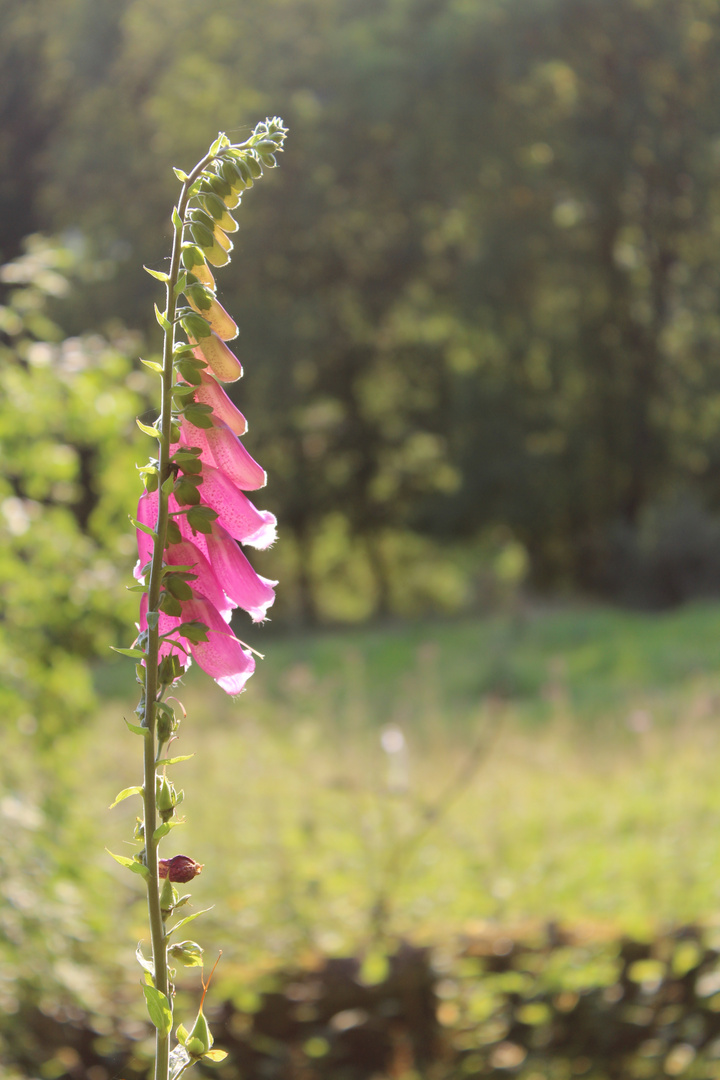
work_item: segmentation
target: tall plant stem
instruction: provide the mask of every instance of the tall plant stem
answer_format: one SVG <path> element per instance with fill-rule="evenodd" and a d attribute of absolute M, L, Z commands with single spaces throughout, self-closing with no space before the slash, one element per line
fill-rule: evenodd
<path fill-rule="evenodd" d="M 160 882 L 158 870 L 158 839 L 154 836 L 157 828 L 156 783 L 157 740 L 156 735 L 157 704 L 159 692 L 159 635 L 158 621 L 163 565 L 163 555 L 166 544 L 168 518 L 169 480 L 172 471 L 170 457 L 172 414 L 173 362 L 177 300 L 176 288 L 179 276 L 184 218 L 192 184 L 215 155 L 209 154 L 195 167 L 183 186 L 176 211 L 173 215 L 174 231 L 170 270 L 168 274 L 165 317 L 167 323 L 164 330 L 159 463 L 159 484 L 158 515 L 148 589 L 148 638 L 146 672 L 144 725 L 147 729 L 144 739 L 144 782 L 143 791 L 144 833 L 146 849 L 148 907 L 155 986 L 167 999 L 172 1009 L 168 974 L 166 934 L 160 901 Z M 169 1080 L 169 1035 L 156 1030 L 155 1080 Z"/>

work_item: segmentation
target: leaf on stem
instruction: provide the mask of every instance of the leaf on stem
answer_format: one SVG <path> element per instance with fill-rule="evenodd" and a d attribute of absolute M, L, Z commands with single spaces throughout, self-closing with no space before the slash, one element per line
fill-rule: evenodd
<path fill-rule="evenodd" d="M 166 333 L 171 333 L 172 329 L 172 325 L 165 315 L 165 314 L 160 311 L 157 304 L 154 304 L 154 309 L 157 322 Z"/>
<path fill-rule="evenodd" d="M 109 807 L 110 810 L 129 797 L 135 794 L 141 794 L 144 787 L 136 785 L 122 790 L 116 797 L 113 803 Z"/>
<path fill-rule="evenodd" d="M 146 654 L 142 650 L 135 648 L 122 648 L 111 646 L 109 646 L 110 649 L 121 655 L 136 659 L 145 658 Z M 144 587 L 140 588 L 144 591 Z"/>
<path fill-rule="evenodd" d="M 167 996 L 153 986 L 145 985 L 143 989 L 150 1019 L 162 1036 L 168 1036 L 172 1028 L 173 1017 Z"/>
<path fill-rule="evenodd" d="M 166 932 L 166 938 L 181 928 L 201 915 L 210 911 L 212 907 L 205 909 L 203 909 L 188 916 L 181 920 Z"/>
<path fill-rule="evenodd" d="M 159 432 L 156 427 L 145 424 L 138 419 L 136 419 L 136 423 L 140 430 L 151 437 L 155 438 L 159 440 L 161 436 Z"/>
<path fill-rule="evenodd" d="M 129 730 L 134 733 L 138 734 L 144 737 L 148 734 L 149 730 L 148 728 L 138 725 L 133 724 L 126 719 L 124 721 Z"/>
<path fill-rule="evenodd" d="M 147 866 L 136 859 L 115 854 L 106 848 L 105 849 L 112 858 L 122 866 L 128 869 L 132 872 L 140 874 L 144 879 L 148 879 L 150 872 Z"/>
<path fill-rule="evenodd" d="M 136 958 L 143 969 L 147 972 L 154 978 L 154 968 L 153 963 L 144 956 L 142 952 L 141 944 L 139 943 L 136 949 Z"/>
<path fill-rule="evenodd" d="M 152 277 L 166 284 L 169 280 L 169 277 L 167 273 L 159 271 L 154 270 L 144 265 L 143 264 L 143 269 Z"/>
<path fill-rule="evenodd" d="M 162 373 L 163 371 L 162 365 L 158 363 L 140 358 L 141 363 L 148 368 L 153 371 L 157 373 Z"/>
<path fill-rule="evenodd" d="M 153 833 L 153 841 L 158 842 L 169 833 L 171 829 L 179 825 L 185 824 L 185 819 L 181 819 L 179 820 L 169 821 L 161 824 Z"/>
<path fill-rule="evenodd" d="M 142 523 L 131 517 L 129 519 L 134 528 L 138 529 L 148 535 L 155 540 L 158 540 L 157 534 L 149 525 Z"/>

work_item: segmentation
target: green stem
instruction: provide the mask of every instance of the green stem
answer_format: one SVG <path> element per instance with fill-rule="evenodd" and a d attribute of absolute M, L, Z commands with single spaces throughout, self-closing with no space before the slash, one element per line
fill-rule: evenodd
<path fill-rule="evenodd" d="M 158 841 L 154 836 L 157 825 L 156 790 L 156 705 L 162 692 L 159 682 L 159 631 L 157 621 L 151 617 L 159 612 L 164 552 L 167 534 L 169 492 L 162 488 L 171 474 L 171 444 L 174 332 L 177 307 L 176 287 L 179 275 L 182 244 L 182 229 L 191 185 L 215 155 L 207 155 L 195 167 L 183 186 L 177 210 L 180 221 L 174 224 L 173 245 L 167 287 L 165 316 L 171 329 L 164 331 L 159 463 L 159 492 L 155 542 L 148 586 L 148 637 L 145 697 L 144 782 L 144 835 L 146 848 L 148 905 L 155 987 L 166 996 L 172 1009 L 168 973 L 166 937 L 160 902 L 160 881 L 158 871 Z M 155 1080 L 169 1080 L 169 1036 L 156 1031 Z"/>

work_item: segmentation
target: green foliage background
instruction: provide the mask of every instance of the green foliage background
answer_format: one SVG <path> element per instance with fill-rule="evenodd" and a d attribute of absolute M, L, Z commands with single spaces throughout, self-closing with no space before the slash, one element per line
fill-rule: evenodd
<path fill-rule="evenodd" d="M 356 619 L 379 613 L 453 608 L 477 596 L 478 537 L 492 553 L 507 543 L 523 545 L 535 585 L 579 588 L 637 602 L 668 605 L 720 586 L 716 545 L 718 417 L 718 66 L 720 9 L 714 0 L 581 0 L 445 1 L 213 0 L 201 8 L 187 0 L 2 0 L 0 123 L 6 159 L 0 249 L 9 259 L 29 232 L 80 230 L 103 273 L 66 305 L 62 318 L 68 333 L 100 328 L 117 317 L 156 340 L 149 319 L 151 292 L 138 266 L 162 266 L 175 182 L 168 165 L 193 161 L 217 127 L 241 133 L 264 112 L 281 112 L 294 133 L 281 170 L 246 202 L 236 258 L 223 283 L 225 305 L 239 317 L 247 376 L 239 392 L 253 425 L 249 439 L 272 475 L 267 501 L 284 523 L 283 544 L 263 568 L 286 582 L 277 617 Z M 474 550 L 469 568 L 452 545 Z"/>
<path fill-rule="evenodd" d="M 508 621 L 431 631 L 431 644 L 382 633 L 341 644 L 310 639 L 302 662 L 295 641 L 278 689 L 258 688 L 255 721 L 238 735 L 220 705 L 207 739 L 219 756 L 255 753 L 263 768 L 248 779 L 247 864 L 251 880 L 229 871 L 223 817 L 199 818 L 197 840 L 218 844 L 203 881 L 230 900 L 222 927 L 257 959 L 309 947 L 353 946 L 367 934 L 397 837 L 420 827 L 433 781 L 455 774 L 479 715 L 492 728 L 497 700 L 521 701 L 518 723 L 530 726 L 484 789 L 473 788 L 397 884 L 388 883 L 393 931 L 487 917 L 575 916 L 581 909 L 646 927 L 655 915 L 696 918 L 713 907 L 714 734 L 695 720 L 714 715 L 715 614 L 698 611 L 663 630 L 608 614 L 544 622 L 548 638 L 528 645 L 515 589 L 588 594 L 656 608 L 720 593 L 720 381 L 717 248 L 720 229 L 720 0 L 204 0 L 0 0 L 0 366 L 0 705 L 3 721 L 4 916 L 1 932 L 10 1009 L 20 968 L 34 1000 L 52 963 L 51 985 L 92 999 L 90 938 L 109 939 L 119 905 L 97 860 L 98 836 L 83 816 L 89 776 L 96 805 L 114 796 L 115 749 L 97 752 L 96 693 L 87 662 L 129 638 L 136 605 L 123 592 L 134 556 L 128 516 L 139 491 L 134 417 L 152 409 L 152 382 L 136 360 L 156 353 L 155 287 L 139 267 L 164 268 L 176 182 L 169 166 L 193 163 L 219 128 L 241 137 L 264 114 L 281 114 L 291 130 L 281 168 L 245 199 L 232 267 L 221 277 L 222 301 L 238 320 L 245 377 L 233 391 L 252 426 L 246 442 L 271 476 L 262 503 L 281 519 L 281 543 L 255 561 L 261 573 L 281 580 L 274 627 L 460 612 L 481 604 L 512 608 Z M 368 782 L 340 794 L 333 771 L 342 753 L 372 777 L 378 773 L 377 727 L 427 715 L 430 726 L 411 798 Z M 641 771 L 559 750 L 577 717 L 609 731 Z M 647 713 L 690 718 L 678 736 L 644 736 Z M 611 865 L 597 851 L 577 861 L 595 833 L 610 837 Z M 558 724 L 545 746 L 532 726 L 545 709 Z M 271 818 L 279 775 L 289 794 L 286 817 Z M 356 831 L 359 803 L 368 804 L 368 847 Z M 456 721 L 458 733 L 441 750 L 435 735 Z M 653 675 L 643 676 L 644 647 L 653 651 Z M 63 932 L 44 939 L 40 928 L 53 919 Z M 232 922 L 241 911 L 259 912 L 257 923 Z M 102 969 L 119 964 L 111 944 Z M 196 804 L 208 777 L 196 774 Z"/>

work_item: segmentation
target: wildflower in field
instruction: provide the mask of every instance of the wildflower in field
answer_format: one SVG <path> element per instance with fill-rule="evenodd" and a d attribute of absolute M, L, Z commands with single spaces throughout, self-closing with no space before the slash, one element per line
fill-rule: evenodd
<path fill-rule="evenodd" d="M 237 433 L 246 431 L 246 422 L 212 375 L 203 370 L 194 401 L 210 406 L 210 427 L 197 427 L 184 414 L 179 427 L 179 441 L 170 448 L 178 463 L 178 475 L 168 509 L 176 528 L 170 528 L 164 556 L 167 593 L 161 604 L 159 632 L 166 636 L 161 643 L 161 656 L 176 653 L 184 667 L 189 655 L 230 694 L 238 694 L 254 670 L 254 659 L 233 634 L 228 625 L 233 610 L 238 607 L 248 612 L 254 621 L 262 621 L 274 599 L 275 583 L 256 574 L 237 542 L 264 550 L 275 540 L 277 519 L 270 512 L 257 509 L 243 492 L 264 487 L 266 473 L 242 445 Z M 146 491 L 139 500 L 137 523 L 154 528 L 158 512 L 158 491 Z M 137 528 L 138 558 L 134 576 L 144 582 L 152 553 L 153 537 Z M 183 624 L 200 622 L 207 628 L 207 640 L 185 637 Z M 147 599 L 144 595 L 140 616 L 140 632 L 147 630 Z M 177 578 L 170 568 L 180 567 Z"/>

